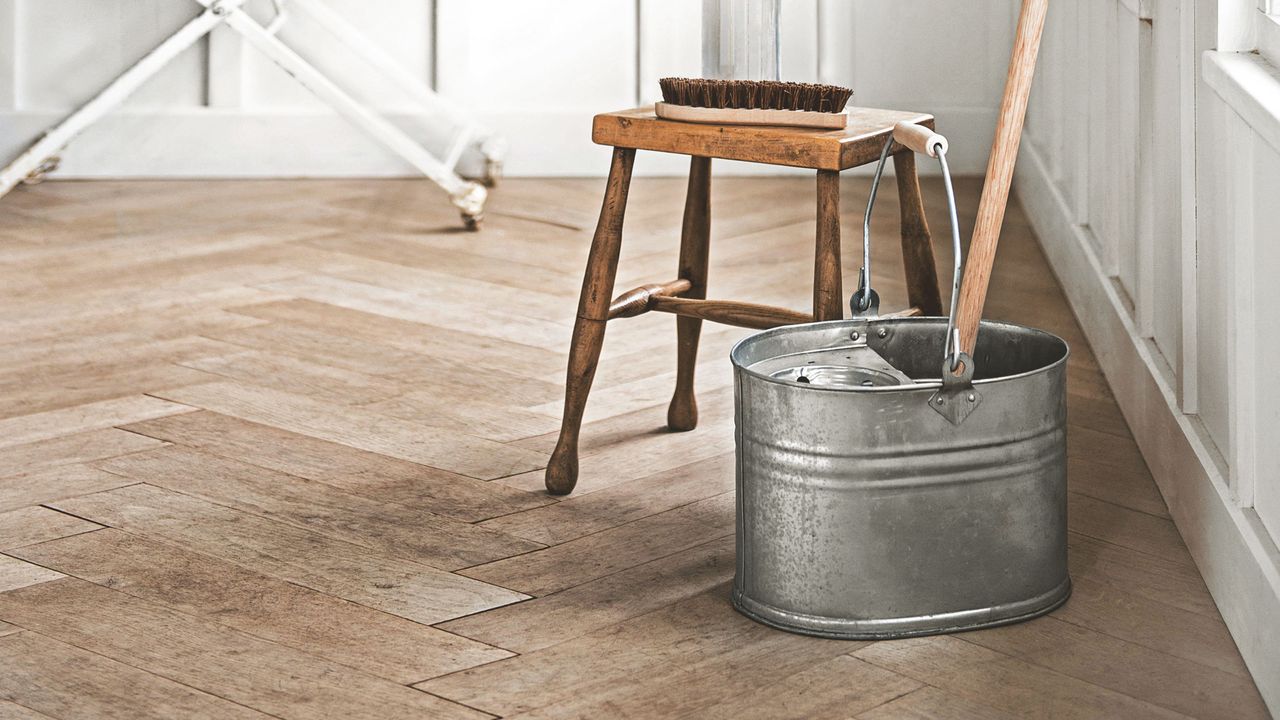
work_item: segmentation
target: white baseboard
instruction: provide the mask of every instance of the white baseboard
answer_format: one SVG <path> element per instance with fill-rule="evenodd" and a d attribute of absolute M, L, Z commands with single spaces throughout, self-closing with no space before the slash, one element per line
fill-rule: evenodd
<path fill-rule="evenodd" d="M 1106 277 L 1087 237 L 1088 229 L 1074 223 L 1066 202 L 1058 192 L 1033 145 L 1024 144 L 1014 188 L 1056 273 L 1108 380 L 1173 517 L 1271 712 L 1280 714 L 1280 553 L 1252 508 L 1238 507 L 1197 428 L 1198 420 L 1181 412 L 1146 341 L 1138 335 L 1112 282 Z"/>
<path fill-rule="evenodd" d="M 72 142 L 54 179 L 155 178 L 356 177 L 411 177 L 416 174 L 402 159 L 381 147 L 338 115 L 323 111 L 288 110 L 276 112 L 192 107 L 187 109 L 166 108 L 152 112 L 128 108 L 112 114 Z M 555 177 L 604 176 L 609 168 L 609 150 L 591 143 L 591 110 L 514 111 L 477 118 L 509 142 L 504 171 L 510 177 Z M 952 139 L 952 172 L 963 175 L 983 173 L 994 124 L 994 110 L 958 108 L 938 110 L 939 126 Z M 63 117 L 63 113 L 26 111 L 0 114 L 0 163 L 7 163 Z M 681 176 L 688 172 L 688 158 L 660 153 L 641 153 L 634 168 L 637 176 Z M 765 175 L 813 172 L 753 164 L 718 162 L 716 172 L 725 175 Z M 423 116 L 394 112 L 387 118 L 414 137 L 427 139 L 434 136 Z M 924 175 L 938 172 L 933 161 L 918 165 Z"/>

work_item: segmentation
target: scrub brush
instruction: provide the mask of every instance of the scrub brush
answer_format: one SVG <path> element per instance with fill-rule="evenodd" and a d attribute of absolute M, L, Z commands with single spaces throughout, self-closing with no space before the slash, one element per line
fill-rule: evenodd
<path fill-rule="evenodd" d="M 657 117 L 680 121 L 721 124 L 793 126 L 837 129 L 846 127 L 848 118 L 845 108 L 853 90 L 839 86 L 790 82 L 673 78 L 664 78 L 659 81 L 664 101 L 654 104 Z"/>

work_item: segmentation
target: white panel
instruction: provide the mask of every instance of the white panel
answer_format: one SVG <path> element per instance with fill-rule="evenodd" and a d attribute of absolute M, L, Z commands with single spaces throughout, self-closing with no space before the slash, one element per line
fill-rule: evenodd
<path fill-rule="evenodd" d="M 658 82 L 661 77 L 695 77 L 701 74 L 700 41 L 701 3 L 688 0 L 640 0 L 639 57 L 639 91 L 641 103 L 653 102 L 660 98 Z"/>
<path fill-rule="evenodd" d="M 1149 146 L 1153 155 L 1152 205 L 1153 210 L 1152 243 L 1151 332 L 1156 345 L 1171 368 L 1178 368 L 1180 363 L 1182 307 L 1181 249 L 1182 243 L 1182 215 L 1177 211 L 1182 201 L 1183 156 L 1182 151 L 1182 88 L 1179 58 L 1181 46 L 1181 11 L 1174 3 L 1157 3 L 1153 11 L 1152 113 L 1154 134 Z"/>
<path fill-rule="evenodd" d="M 104 2 L 100 0 L 22 0 L 19 34 L 30 41 L 21 43 L 18 63 L 24 74 L 18 79 L 21 90 L 18 106 L 31 110 L 68 110 L 88 100 L 123 71 L 201 11 L 199 6 L 188 0 L 132 0 L 128 2 Z M 153 108 L 192 107 L 201 105 L 205 98 L 203 48 L 199 45 L 184 53 L 127 101 L 128 106 Z"/>
<path fill-rule="evenodd" d="M 913 108 L 997 107 L 1013 38 L 1006 25 L 992 20 L 1008 14 L 1008 0 L 969 0 L 962 5 L 948 0 L 898 0 L 892 3 L 857 3 L 852 40 L 856 53 L 856 93 L 861 105 Z"/>
<path fill-rule="evenodd" d="M 1273 148 L 1259 144 L 1255 155 L 1253 279 L 1254 295 L 1252 316 L 1240 322 L 1239 331 L 1254 338 L 1253 352 L 1245 367 L 1254 378 L 1253 418 L 1248 423 L 1254 454 L 1254 506 L 1274 541 L 1280 545 L 1280 385 L 1277 381 L 1277 365 L 1280 361 L 1280 323 L 1276 321 L 1275 309 L 1280 307 L 1280 282 L 1275 281 L 1280 268 L 1280 243 L 1275 242 L 1280 223 L 1280 153 Z"/>
<path fill-rule="evenodd" d="M 513 113 L 533 109 L 540 112 L 567 109 L 592 112 L 635 105 L 636 53 L 636 21 L 634 0 L 441 0 L 438 13 L 439 66 L 437 74 L 440 91 L 469 106 L 482 110 L 502 110 Z"/>
<path fill-rule="evenodd" d="M 17 98 L 18 92 L 17 82 L 19 69 L 18 64 L 19 44 L 21 37 L 18 28 L 19 0 L 0 0 L 0 111 L 10 111 L 18 108 Z"/>
<path fill-rule="evenodd" d="M 1138 259 L 1139 249 L 1137 219 L 1137 199 L 1139 128 L 1139 70 L 1140 20 L 1122 5 L 1119 12 L 1115 28 L 1117 63 L 1112 69 L 1117 83 L 1114 96 L 1114 123 L 1112 128 L 1115 138 L 1112 158 L 1117 176 L 1112 202 L 1115 212 L 1114 237 L 1110 238 L 1114 251 L 1116 277 L 1132 304 L 1138 296 Z"/>
<path fill-rule="evenodd" d="M 787 0 L 781 4 L 780 17 L 780 78 L 786 81 L 815 82 L 819 76 L 818 60 L 819 40 L 817 0 Z"/>
<path fill-rule="evenodd" d="M 365 36 L 376 40 L 381 49 L 419 80 L 430 82 L 432 70 L 432 6 L 430 0 L 378 0 L 376 13 L 362 0 L 323 0 L 337 13 Z M 356 96 L 384 110 L 408 109 L 413 105 L 394 85 L 369 70 L 363 62 L 304 12 L 292 12 L 278 35 L 289 46 Z M 250 48 L 244 58 L 244 103 L 250 108 L 320 108 L 324 106 L 269 60 Z M 273 18 L 269 3 L 250 3 L 249 9 L 254 17 L 265 24 Z"/>
<path fill-rule="evenodd" d="M 1116 143 L 1113 114 L 1115 90 L 1116 44 L 1110 31 L 1117 23 L 1117 4 L 1111 0 L 1083 0 L 1087 5 L 1089 13 L 1088 35 L 1090 48 L 1086 56 L 1091 81 L 1088 155 L 1089 163 L 1090 191 L 1087 202 L 1088 210 L 1087 223 L 1092 231 L 1089 235 L 1092 247 L 1108 273 L 1114 275 L 1115 269 L 1114 255 L 1116 178 L 1113 147 Z"/>
<path fill-rule="evenodd" d="M 1240 149 L 1249 139 L 1235 127 L 1241 124 L 1237 116 L 1217 101 L 1208 104 L 1211 111 L 1204 115 L 1209 124 L 1201 128 L 1200 145 L 1206 151 L 1201 155 L 1200 182 L 1202 223 L 1198 232 L 1196 325 L 1197 329 L 1197 376 L 1200 418 L 1218 450 L 1225 456 L 1230 453 L 1229 374 L 1229 308 L 1232 298 L 1232 239 L 1235 234 L 1234 201 L 1239 165 L 1211 148 L 1232 146 Z"/>

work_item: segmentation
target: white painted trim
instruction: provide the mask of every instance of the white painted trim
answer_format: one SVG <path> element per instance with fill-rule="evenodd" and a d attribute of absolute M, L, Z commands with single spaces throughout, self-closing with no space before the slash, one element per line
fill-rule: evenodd
<path fill-rule="evenodd" d="M 0 0 L 0 110 L 17 110 L 19 101 L 19 81 L 21 74 L 21 68 L 19 64 L 20 50 L 20 34 L 19 29 L 20 15 L 19 0 Z"/>
<path fill-rule="evenodd" d="M 206 63 L 207 103 L 208 107 L 233 109 L 242 107 L 244 100 L 244 45 L 242 35 L 221 24 L 210 32 L 208 40 L 208 49 Z"/>
<path fill-rule="evenodd" d="M 1184 413 L 1198 412 L 1198 325 L 1196 321 L 1198 294 L 1196 269 L 1198 234 L 1197 206 L 1198 136 L 1197 130 L 1200 56 L 1197 52 L 1197 15 L 1194 5 L 1180 4 L 1180 44 L 1178 56 L 1181 82 L 1180 114 L 1181 190 L 1181 292 L 1180 345 L 1175 367 L 1178 405 Z"/>
<path fill-rule="evenodd" d="M 1280 67 L 1280 14 L 1272 13 L 1261 13 L 1258 22 L 1258 52 L 1272 64 Z"/>
<path fill-rule="evenodd" d="M 1058 191 L 1034 145 L 1024 144 L 1014 186 L 1052 267 L 1063 283 L 1065 293 L 1077 316 L 1086 319 L 1082 326 L 1105 374 L 1113 380 L 1112 389 L 1178 527 L 1209 588 L 1265 700 L 1273 711 L 1280 711 L 1280 569 L 1280 552 L 1253 510 L 1237 505 L 1195 417 L 1179 411 L 1175 393 L 1158 370 L 1158 359 L 1138 333 L 1125 306 L 1092 249 L 1087 227 L 1073 222 L 1073 212 Z"/>
<path fill-rule="evenodd" d="M 1244 119 L 1247 124 L 1272 147 L 1280 152 L 1280 69 L 1254 54 L 1206 51 L 1203 56 L 1202 69 L 1204 80 L 1227 105 Z"/>

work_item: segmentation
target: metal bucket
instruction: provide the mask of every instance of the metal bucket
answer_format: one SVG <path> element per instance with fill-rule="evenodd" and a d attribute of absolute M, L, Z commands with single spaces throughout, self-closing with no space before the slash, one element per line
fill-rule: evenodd
<path fill-rule="evenodd" d="M 842 638 L 886 638 L 955 631 L 1011 622 L 1046 613 L 1065 601 L 1070 591 L 1066 559 L 1065 342 L 1051 334 L 1013 325 L 985 322 L 973 360 L 978 372 L 968 389 L 944 390 L 938 373 L 947 319 L 907 319 L 841 321 L 776 329 L 745 339 L 731 353 L 736 379 L 737 497 L 737 568 L 732 602 L 747 616 L 786 630 Z M 800 382 L 803 366 L 832 367 L 861 341 L 914 381 L 910 384 L 840 383 Z M 968 413 L 957 425 L 946 415 L 948 403 Z"/>
<path fill-rule="evenodd" d="M 851 307 L 859 319 L 777 328 L 743 340 L 731 352 L 736 384 L 737 494 L 737 567 L 732 602 L 745 615 L 789 631 L 840 638 L 890 638 L 965 630 L 1018 621 L 1046 613 L 1063 603 L 1070 593 L 1066 545 L 1066 343 L 1052 334 L 1014 325 L 983 321 L 972 356 L 960 352 L 954 294 L 960 283 L 959 236 L 944 147 L 938 147 L 951 206 L 956 263 L 951 318 L 876 318 L 877 299 L 870 286 L 869 253 Z"/>

